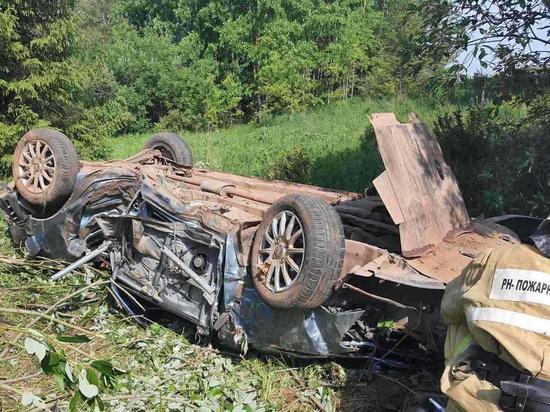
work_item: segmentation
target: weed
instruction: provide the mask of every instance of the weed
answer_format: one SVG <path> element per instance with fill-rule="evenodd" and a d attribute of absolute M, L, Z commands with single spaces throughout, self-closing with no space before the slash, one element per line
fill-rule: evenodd
<path fill-rule="evenodd" d="M 305 151 L 301 146 L 290 151 L 284 152 L 271 164 L 267 172 L 267 178 L 274 180 L 280 180 L 298 183 L 310 183 L 312 174 L 311 171 L 312 163 Z"/>
<path fill-rule="evenodd" d="M 303 156 L 311 161 L 311 176 L 307 181 L 313 185 L 362 192 L 382 170 L 382 164 L 377 151 L 373 132 L 365 134 L 366 129 L 372 130 L 367 116 L 375 112 L 395 111 L 401 121 L 406 121 L 410 112 L 415 112 L 431 126 L 440 109 L 421 101 L 388 99 L 382 100 L 352 99 L 351 100 L 322 107 L 310 112 L 274 117 L 260 125 L 250 124 L 209 132 L 180 132 L 192 148 L 195 161 L 203 165 L 208 164 L 209 168 L 244 175 L 268 178 L 273 170 L 274 159 L 280 159 L 297 148 L 303 148 Z M 144 133 L 111 138 L 109 142 L 113 158 L 126 158 L 140 151 L 151 133 Z"/>

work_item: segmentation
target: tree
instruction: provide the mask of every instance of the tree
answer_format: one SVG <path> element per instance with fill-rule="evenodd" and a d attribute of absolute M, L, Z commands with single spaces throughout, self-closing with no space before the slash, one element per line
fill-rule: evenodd
<path fill-rule="evenodd" d="M 550 182 L 548 175 L 550 136 L 548 125 L 550 118 L 549 64 L 550 60 L 550 23 L 549 2 L 545 0 L 422 0 L 414 11 L 424 16 L 425 29 L 420 56 L 455 60 L 460 55 L 462 61 L 449 67 L 450 81 L 461 80 L 461 92 L 471 96 L 477 95 L 477 106 L 440 116 L 436 123 L 435 132 L 440 141 L 447 159 L 457 174 L 469 207 L 480 213 L 530 213 L 541 216 L 547 215 L 550 196 Z M 468 64 L 476 60 L 490 75 L 464 78 Z M 517 116 L 506 116 L 512 106 Z M 492 95 L 489 100 L 485 92 Z M 526 106 L 529 113 L 524 116 Z"/>
<path fill-rule="evenodd" d="M 68 61 L 73 39 L 73 26 L 71 18 L 72 0 L 53 0 L 49 2 L 21 0 L 5 0 L 0 5 L 0 168 L 5 170 L 10 161 L 10 154 L 19 136 L 28 129 L 34 126 L 44 126 L 57 123 L 63 118 L 64 106 L 70 99 L 69 91 L 76 82 L 76 77 Z"/>
<path fill-rule="evenodd" d="M 422 0 L 415 11 L 425 17 L 426 34 L 423 40 L 422 56 L 435 56 L 441 58 L 456 58 L 461 52 L 465 57 L 462 63 L 455 64 L 451 69 L 457 74 L 464 74 L 466 67 L 473 59 L 477 59 L 482 67 L 502 76 L 512 76 L 530 73 L 545 81 L 543 88 L 540 83 L 526 91 L 538 94 L 547 92 L 547 73 L 550 62 L 550 23 L 549 2 L 545 0 Z"/>
<path fill-rule="evenodd" d="M 415 22 L 406 32 L 395 24 L 403 24 L 404 12 L 394 19 L 401 7 L 412 1 L 392 0 L 381 2 L 358 0 L 266 0 L 244 1 L 215 0 L 203 1 L 193 0 L 144 2 L 140 0 L 121 0 L 122 16 L 145 37 L 152 31 L 163 37 L 168 35 L 177 45 L 185 44 L 189 55 L 179 57 L 185 61 L 180 69 L 184 70 L 202 59 L 212 59 L 217 66 L 212 81 L 218 89 L 216 93 L 225 93 L 228 89 L 223 84 L 229 78 L 239 86 L 243 94 L 238 101 L 233 96 L 221 97 L 224 101 L 238 102 L 240 108 L 230 105 L 233 115 L 223 115 L 218 109 L 209 111 L 208 123 L 212 125 L 212 113 L 219 113 L 223 119 L 233 119 L 240 113 L 246 119 L 289 111 L 300 111 L 322 102 L 365 95 L 396 93 L 397 89 L 403 94 L 409 85 L 405 71 L 399 73 L 399 87 L 395 87 L 394 75 L 408 56 L 404 49 L 422 27 Z M 189 111 L 181 106 L 172 109 L 184 113 Z M 400 41 L 395 43 L 397 33 Z"/>
<path fill-rule="evenodd" d="M 448 1 L 428 0 L 422 2 L 419 7 L 426 19 L 428 34 L 426 38 L 425 49 L 435 47 L 437 53 L 454 54 L 461 51 L 469 51 L 472 57 L 478 59 L 482 67 L 490 68 L 498 72 L 517 69 L 546 68 L 550 62 L 550 22 L 549 3 L 544 0 L 458 0 Z M 487 60 L 491 57 L 492 61 Z"/>

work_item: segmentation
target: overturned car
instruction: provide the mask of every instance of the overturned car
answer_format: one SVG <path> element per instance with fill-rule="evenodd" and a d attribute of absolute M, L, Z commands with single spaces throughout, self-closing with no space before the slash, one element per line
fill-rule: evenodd
<path fill-rule="evenodd" d="M 370 116 L 386 170 L 374 181 L 374 188 L 365 195 L 277 181 L 271 181 L 194 168 L 190 147 L 178 135 L 162 132 L 151 137 L 143 151 L 128 159 L 96 163 L 81 161 L 67 136 L 49 129 L 34 129 L 23 136 L 14 153 L 12 182 L 0 191 L 0 206 L 7 215 L 12 240 L 27 249 L 30 254 L 74 262 L 52 278 L 58 280 L 86 261 L 104 262 L 111 270 L 112 291 L 119 304 L 135 316 L 146 310 L 140 302 L 150 302 L 194 324 L 201 340 L 214 340 L 240 351 L 245 345 L 264 352 L 280 352 L 299 357 L 369 357 L 397 367 L 431 359 L 441 350 L 444 331 L 439 321 L 439 304 L 446 283 L 454 278 L 483 249 L 522 241 L 540 221 L 522 216 L 508 216 L 471 222 L 457 185 L 437 143 L 418 119 L 401 125 L 393 114 L 383 113 Z"/>

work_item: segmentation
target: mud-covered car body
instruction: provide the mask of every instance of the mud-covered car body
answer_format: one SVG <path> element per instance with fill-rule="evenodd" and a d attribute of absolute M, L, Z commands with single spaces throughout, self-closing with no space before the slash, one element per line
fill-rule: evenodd
<path fill-rule="evenodd" d="M 440 350 L 444 331 L 439 322 L 438 307 L 446 282 L 457 276 L 479 250 L 521 240 L 516 234 L 494 222 L 516 224 L 528 234 L 539 220 L 520 217 L 507 217 L 474 223 L 450 234 L 444 242 L 417 256 L 405 258 L 401 252 L 400 231 L 380 197 L 325 189 L 306 185 L 268 181 L 190 167 L 168 160 L 160 150 L 148 149 L 129 159 L 101 163 L 81 162 L 71 197 L 54 213 L 42 211 L 24 201 L 12 183 L 0 191 L 0 207 L 6 212 L 10 231 L 15 242 L 24 245 L 31 255 L 74 261 L 92 255 L 109 266 L 112 273 L 112 290 L 119 304 L 134 315 L 142 315 L 140 301 L 151 302 L 195 324 L 201 339 L 213 339 L 238 350 L 246 346 L 268 352 L 280 352 L 303 357 L 384 357 L 384 362 L 397 366 L 405 366 L 417 361 L 424 362 Z M 273 203 L 288 194 L 301 194 L 324 200 L 338 212 L 345 229 L 345 259 L 341 274 L 330 298 L 321 306 L 312 309 L 292 310 L 275 308 L 263 302 L 251 281 L 250 265 L 252 244 L 263 216 Z"/>

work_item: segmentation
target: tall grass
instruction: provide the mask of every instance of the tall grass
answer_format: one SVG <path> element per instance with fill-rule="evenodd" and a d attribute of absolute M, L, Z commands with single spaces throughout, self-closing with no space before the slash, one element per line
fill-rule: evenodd
<path fill-rule="evenodd" d="M 369 115 L 376 112 L 395 112 L 401 121 L 406 121 L 410 112 L 415 112 L 429 125 L 433 124 L 436 117 L 445 108 L 426 102 L 411 100 L 373 100 L 356 99 L 325 106 L 310 112 L 276 117 L 263 124 L 249 124 L 211 132 L 181 133 L 191 146 L 196 164 L 209 168 L 250 176 L 267 177 L 274 161 L 284 153 L 302 147 L 312 163 L 311 183 L 321 186 L 354 191 L 363 191 L 382 170 L 382 163 L 377 150 L 374 135 L 368 119 Z M 150 133 L 137 135 L 128 135 L 110 140 L 113 158 L 125 158 L 141 150 Z"/>

